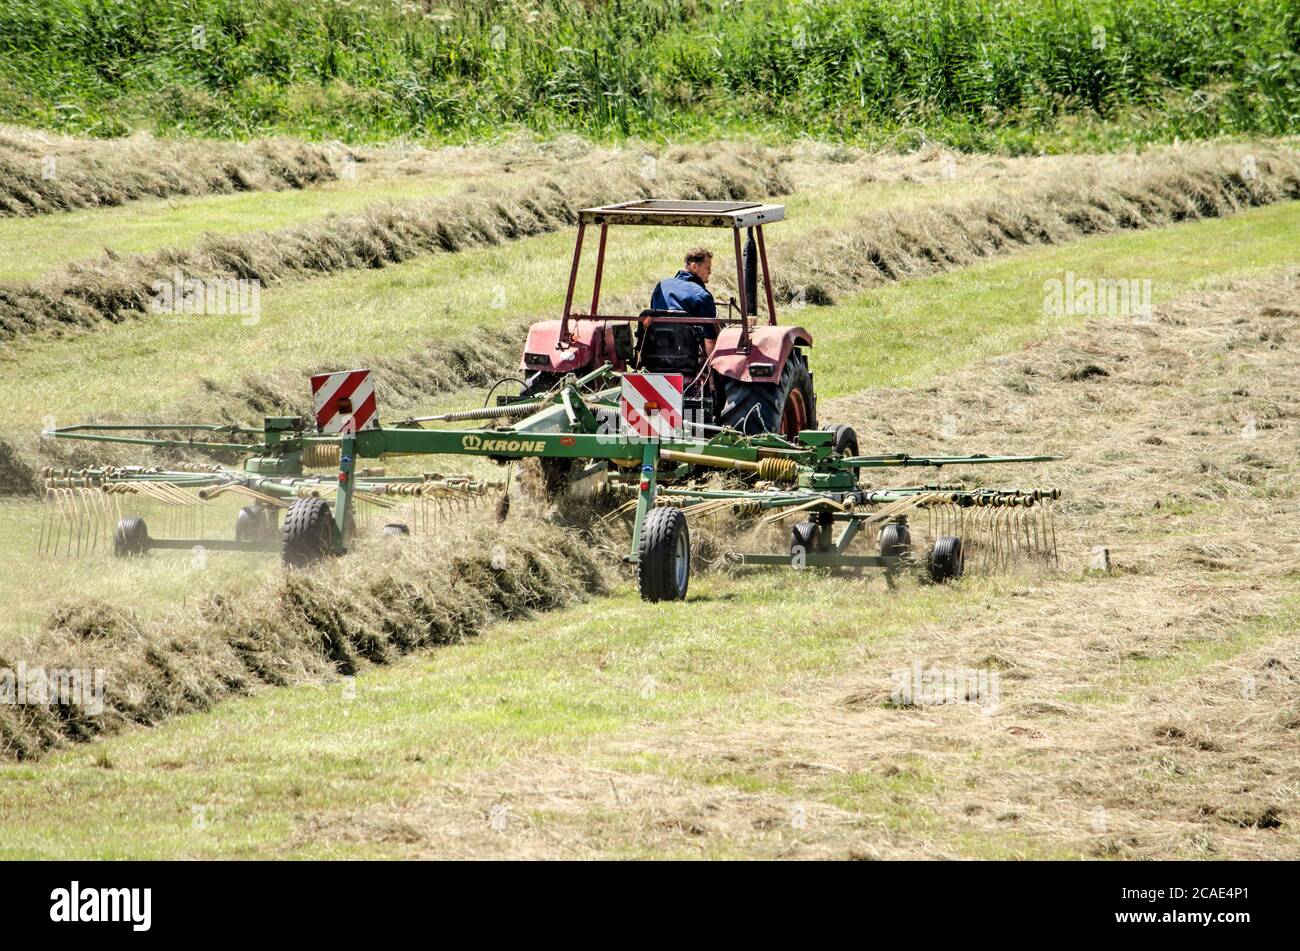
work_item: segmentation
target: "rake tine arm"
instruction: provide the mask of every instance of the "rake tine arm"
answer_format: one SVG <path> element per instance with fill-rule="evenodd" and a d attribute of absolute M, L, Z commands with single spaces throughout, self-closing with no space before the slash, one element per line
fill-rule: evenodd
<path fill-rule="evenodd" d="M 855 456 L 842 458 L 834 464 L 836 468 L 849 469 L 902 467 L 938 467 L 949 465 L 1008 464 L 1058 461 L 1064 457 L 1055 455 L 993 456 L 980 454 L 967 456 L 916 456 L 900 453 L 871 456 Z"/>

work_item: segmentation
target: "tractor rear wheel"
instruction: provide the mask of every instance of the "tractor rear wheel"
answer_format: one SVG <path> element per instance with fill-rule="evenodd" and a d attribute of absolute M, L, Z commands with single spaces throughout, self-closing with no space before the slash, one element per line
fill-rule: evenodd
<path fill-rule="evenodd" d="M 142 517 L 135 516 L 128 516 L 120 519 L 115 529 L 113 541 L 113 552 L 115 557 L 134 557 L 144 555 L 148 549 L 149 536 L 146 524 Z"/>
<path fill-rule="evenodd" d="M 685 600 L 690 572 L 690 543 L 686 516 L 680 509 L 664 507 L 651 509 L 644 522 L 638 549 L 638 582 L 642 599 L 651 602 Z"/>
<path fill-rule="evenodd" d="M 285 565 L 291 567 L 305 567 L 334 552 L 337 532 L 330 506 L 321 498 L 300 498 L 293 502 L 284 519 L 281 536 L 282 540 L 282 560 Z"/>
<path fill-rule="evenodd" d="M 964 563 L 961 538 L 952 536 L 941 536 L 936 541 L 929 559 L 929 572 L 931 580 L 938 584 L 959 578 L 963 575 Z"/>
<path fill-rule="evenodd" d="M 775 383 L 750 382 L 723 377 L 721 383 L 723 402 L 718 421 L 723 425 L 750 435 L 766 432 L 776 433 L 788 439 L 796 438 L 799 430 L 816 429 L 816 403 L 812 375 L 805 355 L 796 348 L 787 358 L 779 381 Z"/>

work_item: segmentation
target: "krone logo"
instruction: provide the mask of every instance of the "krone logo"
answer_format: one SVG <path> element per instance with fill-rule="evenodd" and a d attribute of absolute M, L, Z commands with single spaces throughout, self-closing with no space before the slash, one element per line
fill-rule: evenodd
<path fill-rule="evenodd" d="M 521 453 L 530 454 L 545 451 L 545 440 L 494 439 L 486 439 L 472 434 L 462 437 L 462 447 L 467 451 L 489 453 Z"/>

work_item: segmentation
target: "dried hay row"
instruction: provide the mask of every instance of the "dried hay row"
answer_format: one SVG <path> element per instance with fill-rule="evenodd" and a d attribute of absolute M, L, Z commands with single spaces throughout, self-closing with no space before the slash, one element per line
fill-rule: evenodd
<path fill-rule="evenodd" d="M 1292 152 L 1255 149 L 1255 178 L 1240 178 L 1242 155 L 1230 148 L 1204 148 L 1169 154 L 1127 185 L 1081 184 L 1078 169 L 1063 172 L 1030 192 L 1005 195 L 1000 200 L 873 215 L 841 233 L 826 233 L 801 239 L 795 247 L 778 241 L 772 254 L 777 264 L 778 283 L 787 301 L 801 288 L 805 301 L 831 303 L 830 293 L 846 293 L 879 283 L 967 265 L 973 261 L 1035 243 L 1052 243 L 1120 228 L 1155 227 L 1195 215 L 1207 217 L 1229 214 L 1244 206 L 1300 197 L 1300 156 Z M 439 393 L 467 386 L 484 386 L 515 371 L 526 323 L 502 331 L 476 330 L 465 340 L 431 342 L 402 354 L 352 360 L 375 369 L 387 406 L 412 406 Z M 209 384 L 191 404 L 230 422 L 272 412 L 302 412 L 308 407 L 303 379 L 307 369 L 246 375 L 236 388 Z M 1140 217 L 1118 214 L 1120 202 L 1146 209 Z M 639 299 L 614 297 L 610 306 L 640 307 Z M 1110 171 L 1118 160 L 1112 158 L 1098 167 Z M 725 275 L 719 279 L 720 295 L 728 288 Z M 1077 222 L 1091 222 L 1089 231 Z"/>
<path fill-rule="evenodd" d="M 311 572 L 279 572 L 236 596 L 212 595 L 167 617 L 147 619 L 103 602 L 71 602 L 53 610 L 45 627 L 0 662 L 0 669 L 33 668 L 107 671 L 103 713 L 93 716 L 73 705 L 0 705 L 0 759 L 31 760 L 67 741 L 86 740 L 133 724 L 155 724 L 179 714 L 208 709 L 222 699 L 247 694 L 261 686 L 316 682 L 337 674 L 350 675 L 365 662 L 384 664 L 416 649 L 464 640 L 493 622 L 560 607 L 606 590 L 613 561 L 600 553 L 601 540 L 553 527 L 529 524 L 526 531 L 493 525 L 487 513 L 479 520 L 463 517 L 457 529 L 446 528 L 435 537 L 380 538 L 361 542 L 347 559 Z"/>
<path fill-rule="evenodd" d="M 510 332 L 475 330 L 466 338 L 449 342 L 430 340 L 418 350 L 362 361 L 375 372 L 383 417 L 392 421 L 400 410 L 440 393 L 468 386 L 485 387 L 513 372 L 526 329 L 522 324 Z M 284 369 L 245 376 L 238 385 L 203 380 L 201 390 L 162 414 L 128 414 L 131 420 L 186 419 L 242 424 L 269 415 L 310 415 L 312 410 L 307 373 L 349 368 L 329 362 L 307 370 Z M 34 431 L 0 440 L 0 496 L 40 495 L 44 487 L 37 470 L 44 465 L 80 468 L 95 465 L 128 465 L 141 461 L 141 447 L 46 439 Z M 214 459 L 210 454 L 179 450 L 153 450 L 149 458 L 156 462 L 205 462 Z M 87 421 L 123 420 L 124 414 L 87 413 Z"/>
<path fill-rule="evenodd" d="M 123 205 L 134 200 L 151 197 L 193 196 L 307 187 L 337 178 L 327 148 L 286 139 L 269 139 L 248 144 L 216 141 L 173 141 L 157 139 L 144 133 L 117 140 L 87 140 L 0 126 L 0 216 L 29 216 L 77 209 Z"/>
<path fill-rule="evenodd" d="M 357 215 L 335 216 L 278 231 L 209 237 L 192 249 L 166 249 L 148 254 L 109 255 L 97 261 L 73 264 L 33 285 L 0 288 L 0 341 L 38 333 L 62 334 L 148 317 L 155 298 L 154 285 L 179 273 L 191 281 L 239 279 L 270 285 L 286 280 L 364 268 L 381 268 L 425 254 L 466 250 L 553 231 L 573 222 L 580 207 L 661 192 L 687 198 L 728 199 L 784 192 L 789 187 L 775 158 L 754 148 L 735 145 L 698 160 L 689 151 L 676 154 L 680 161 L 660 162 L 654 179 L 643 176 L 638 160 L 627 154 L 612 159 L 604 155 L 566 163 L 561 171 L 533 186 L 492 194 L 472 194 L 399 204 L 383 203 Z"/>
<path fill-rule="evenodd" d="M 1062 243 L 1079 238 L 1230 215 L 1242 209 L 1300 197 L 1300 152 L 1286 147 L 1205 146 L 1165 150 L 1148 156 L 1108 157 L 1091 166 L 1066 168 L 1029 187 L 953 205 L 887 210 L 865 217 L 845 232 L 799 242 L 796 248 L 777 247 L 779 297 L 785 301 L 800 300 L 812 304 L 832 304 L 835 296 L 886 283 L 957 269 L 1024 247 Z"/>
<path fill-rule="evenodd" d="M 18 447 L 0 439 L 0 496 L 9 495 L 37 495 L 43 487 L 35 469 L 25 461 Z"/>

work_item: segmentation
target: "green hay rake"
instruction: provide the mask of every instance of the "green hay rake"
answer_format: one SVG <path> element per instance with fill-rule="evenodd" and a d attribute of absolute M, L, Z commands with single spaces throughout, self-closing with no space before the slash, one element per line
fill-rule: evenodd
<path fill-rule="evenodd" d="M 789 550 L 736 554 L 744 565 L 883 569 L 889 576 L 917 564 L 937 582 L 959 577 L 969 566 L 992 570 L 1024 558 L 1055 562 L 1056 547 L 1050 507 L 1059 490 L 1035 488 L 968 488 L 955 482 L 875 489 L 859 480 L 867 470 L 1048 462 L 1060 457 L 1049 455 L 959 456 L 859 455 L 854 434 L 845 427 L 800 431 L 796 440 L 770 433 L 751 435 L 683 419 L 668 435 L 647 438 L 628 431 L 626 392 L 653 375 L 615 372 L 607 363 L 582 377 L 568 376 L 547 395 L 480 409 L 380 425 L 367 370 L 331 375 L 342 380 L 317 415 L 317 427 L 298 417 L 267 417 L 262 428 L 198 425 L 85 424 L 51 430 L 49 437 L 245 455 L 242 466 L 112 467 L 45 471 L 52 516 L 41 532 L 46 551 L 96 550 L 109 544 L 92 526 L 107 517 L 116 519 L 110 546 L 117 556 L 137 556 L 152 549 L 279 550 L 287 566 L 299 567 L 346 552 L 359 532 L 358 509 L 388 511 L 405 502 L 457 508 L 504 496 L 505 483 L 431 473 L 397 476 L 357 464 L 390 456 L 474 456 L 505 463 L 527 459 L 567 461 L 581 482 L 591 479 L 614 500 L 613 515 L 631 515 L 631 546 L 625 560 L 636 565 L 641 593 L 647 601 L 684 599 L 692 570 L 689 519 L 723 512 L 769 526 L 791 523 Z M 203 539 L 192 534 L 201 504 L 223 496 L 241 501 L 234 539 Z M 124 514 L 127 498 L 171 506 L 191 535 L 153 538 L 141 517 Z M 702 477 L 721 473 L 736 477 L 737 487 L 709 487 Z M 429 422 L 488 422 L 484 428 L 424 428 Z M 874 551 L 860 553 L 851 547 L 863 538 L 874 539 Z M 914 531 L 933 540 L 922 553 L 913 541 Z M 384 530 L 404 534 L 410 525 L 389 521 Z M 334 465 L 329 474 L 310 474 L 308 468 Z M 672 409 L 645 404 L 644 414 Z M 988 538 L 972 548 L 964 538 Z"/>

